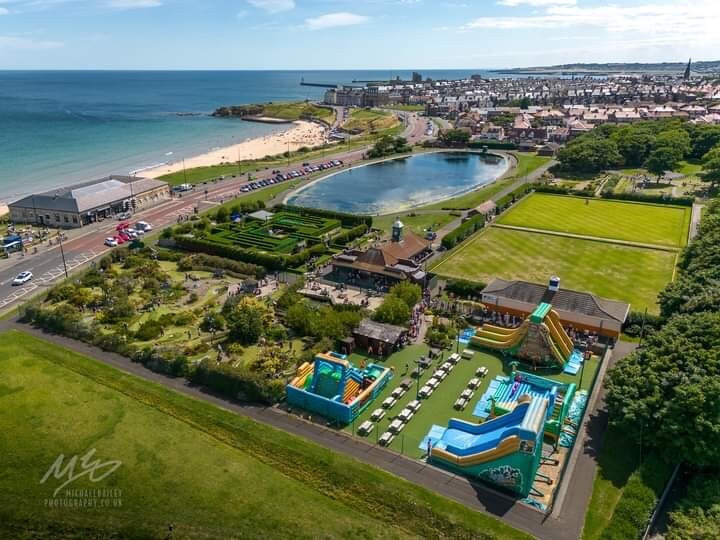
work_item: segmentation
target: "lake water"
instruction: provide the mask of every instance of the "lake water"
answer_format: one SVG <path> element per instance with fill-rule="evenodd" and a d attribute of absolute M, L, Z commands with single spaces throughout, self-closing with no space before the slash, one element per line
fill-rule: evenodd
<path fill-rule="evenodd" d="M 503 175 L 508 169 L 507 160 L 499 156 L 465 152 L 439 152 L 386 161 L 343 171 L 310 185 L 289 198 L 288 204 L 361 214 L 387 214 L 447 199 L 472 190 L 489 183 Z"/>

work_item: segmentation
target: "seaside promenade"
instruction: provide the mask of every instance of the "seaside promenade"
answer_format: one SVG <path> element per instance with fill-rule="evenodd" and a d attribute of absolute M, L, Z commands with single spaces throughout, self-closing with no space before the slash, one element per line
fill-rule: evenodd
<path fill-rule="evenodd" d="M 41 246 L 36 254 L 12 254 L 9 259 L 0 260 L 0 314 L 15 308 L 28 299 L 46 290 L 55 283 L 64 278 L 66 266 L 69 274 L 85 267 L 111 250 L 103 243 L 105 238 L 114 235 L 117 221 L 106 220 L 78 229 L 66 231 L 67 239 L 62 246 L 62 253 L 59 245 Z M 195 207 L 215 205 L 245 195 L 238 190 L 249 181 L 245 178 L 227 178 L 209 182 L 157 206 L 134 215 L 131 220 L 145 220 L 153 225 L 155 233 L 176 223 L 179 215 L 193 215 Z M 424 123 L 417 115 L 407 115 L 407 126 L 403 134 L 411 144 L 420 143 L 425 138 Z M 362 161 L 368 147 L 330 154 L 322 159 L 309 160 L 312 165 L 334 159 L 341 159 L 346 166 Z M 28 270 L 34 274 L 33 280 L 22 286 L 12 286 L 11 282 L 18 273 Z M 298 168 L 299 161 L 280 168 L 282 173 Z M 269 170 L 257 176 L 252 180 L 264 179 L 273 176 Z"/>

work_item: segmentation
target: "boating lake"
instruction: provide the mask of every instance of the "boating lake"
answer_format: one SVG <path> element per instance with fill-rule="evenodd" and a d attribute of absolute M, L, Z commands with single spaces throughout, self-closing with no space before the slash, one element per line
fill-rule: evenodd
<path fill-rule="evenodd" d="M 497 155 L 466 152 L 436 152 L 389 160 L 342 171 L 310 184 L 287 199 L 288 204 L 360 214 L 378 215 L 392 213 L 454 197 L 494 181 L 507 171 L 509 164 L 505 158 Z"/>

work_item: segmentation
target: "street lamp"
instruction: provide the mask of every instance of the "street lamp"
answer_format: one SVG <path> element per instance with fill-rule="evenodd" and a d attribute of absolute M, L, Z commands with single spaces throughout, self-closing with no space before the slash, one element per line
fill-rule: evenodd
<path fill-rule="evenodd" d="M 68 272 L 64 252 L 62 240 L 62 233 L 59 233 L 59 240 L 61 255 L 63 263 L 64 271 L 66 279 L 68 278 Z"/>

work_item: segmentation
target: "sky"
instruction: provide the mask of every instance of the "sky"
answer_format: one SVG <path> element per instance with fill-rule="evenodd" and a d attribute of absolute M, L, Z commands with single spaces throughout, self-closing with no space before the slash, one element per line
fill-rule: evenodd
<path fill-rule="evenodd" d="M 646 62 L 720 59 L 720 38 L 716 32 L 720 15 L 720 0 L 617 0 L 613 3 L 594 0 L 0 0 L 0 69 L 415 69 L 450 68 L 485 69 L 579 62 Z"/>

